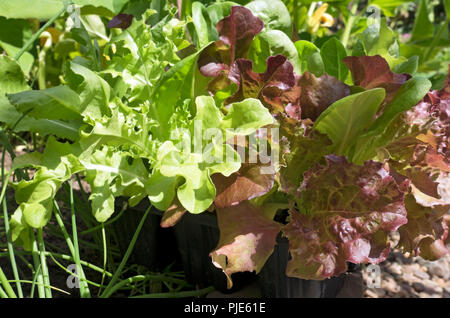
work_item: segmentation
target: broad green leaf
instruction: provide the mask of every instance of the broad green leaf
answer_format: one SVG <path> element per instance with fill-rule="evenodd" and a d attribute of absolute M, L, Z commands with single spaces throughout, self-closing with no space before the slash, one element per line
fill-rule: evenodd
<path fill-rule="evenodd" d="M 31 37 L 33 33 L 33 25 L 31 21 L 24 20 L 20 19 L 9 19 L 0 16 L 0 41 L 7 43 L 15 47 L 21 48 Z"/>
<path fill-rule="evenodd" d="M 429 38 L 434 36 L 434 27 L 433 23 L 429 20 L 428 13 L 428 0 L 420 0 L 419 5 L 415 18 L 414 26 L 411 35 L 411 41 L 415 41 Z"/>
<path fill-rule="evenodd" d="M 355 151 L 353 155 L 353 162 L 361 163 L 374 157 L 378 148 L 386 145 L 390 140 L 384 133 L 389 124 L 401 113 L 406 111 L 415 105 L 424 97 L 431 87 L 431 83 L 427 79 L 418 77 L 410 79 L 404 84 L 400 88 L 381 116 L 374 122 L 366 133 L 358 138 L 355 147 Z"/>
<path fill-rule="evenodd" d="M 38 133 L 43 136 L 48 135 L 55 135 L 59 137 L 72 140 L 76 140 L 79 136 L 79 130 L 82 124 L 82 120 L 74 120 L 68 121 L 44 119 L 45 118 L 36 119 L 27 115 L 24 116 L 22 113 L 18 112 L 16 108 L 9 102 L 6 96 L 0 96 L 0 122 L 5 122 L 11 129 L 14 125 L 14 132 L 20 132 L 25 131 Z"/>
<path fill-rule="evenodd" d="M 301 72 L 303 73 L 307 70 L 314 74 L 316 77 L 320 77 L 324 72 L 324 64 L 322 58 L 320 54 L 320 50 L 311 42 L 302 40 L 300 40 L 294 43 L 296 48 L 298 52 L 300 64 Z"/>
<path fill-rule="evenodd" d="M 414 1 L 408 0 L 370 0 L 368 5 L 374 5 L 380 8 L 386 16 L 391 17 L 395 16 L 395 9 L 405 3 L 412 2 Z"/>
<path fill-rule="evenodd" d="M 102 7 L 107 9 L 114 13 L 120 13 L 125 4 L 129 2 L 131 0 L 73 0 L 74 3 L 81 6 L 85 6 Z"/>
<path fill-rule="evenodd" d="M 292 34 L 292 24 L 290 15 L 288 10 L 283 2 L 279 0 L 258 0 L 256 1 L 252 1 L 245 6 L 250 9 L 253 13 L 263 21 L 265 30 L 278 30 L 282 31 L 289 36 L 293 35 Z"/>
<path fill-rule="evenodd" d="M 402 63 L 397 65 L 393 68 L 393 72 L 398 73 L 396 74 L 406 73 L 412 75 L 413 75 L 417 72 L 418 68 L 419 58 L 417 55 L 415 55 L 411 57 L 406 61 Z"/>
<path fill-rule="evenodd" d="M 399 50 L 395 32 L 387 26 L 386 18 L 379 19 L 367 27 L 361 36 L 361 41 L 363 52 L 366 55 L 371 56 L 380 55 L 386 60 L 391 68 L 400 63 L 404 62 L 406 59 L 399 56 Z"/>
<path fill-rule="evenodd" d="M 18 62 L 23 72 L 28 75 L 34 63 L 34 58 L 32 54 L 28 52 L 24 52 L 22 56 L 19 58 Z M 5 42 L 0 41 L 0 47 L 2 47 L 9 57 L 13 58 L 19 51 L 21 49 Z"/>
<path fill-rule="evenodd" d="M 12 169 L 14 170 L 19 168 L 23 168 L 32 166 L 36 167 L 37 166 L 41 166 L 42 164 L 42 153 L 35 151 L 36 152 L 26 153 L 24 154 L 15 158 L 13 162 Z"/>
<path fill-rule="evenodd" d="M 0 95 L 8 94 L 23 91 L 30 89 L 26 82 L 24 74 L 21 69 L 18 63 L 9 57 L 0 55 Z"/>
<path fill-rule="evenodd" d="M 254 62 L 253 68 L 255 72 L 262 73 L 266 70 L 266 62 L 268 57 L 280 54 L 285 56 L 290 61 L 294 67 L 294 72 L 300 75 L 301 70 L 298 52 L 294 44 L 284 32 L 277 30 L 269 30 L 258 34 L 253 41 L 248 53 L 248 58 Z"/>
<path fill-rule="evenodd" d="M 444 5 L 446 13 L 446 18 L 447 20 L 445 21 L 450 21 L 450 0 L 444 0 Z"/>
<path fill-rule="evenodd" d="M 105 25 L 99 15 L 91 14 L 93 15 L 82 15 L 80 18 L 86 30 L 91 37 L 104 40 L 109 41 L 109 39 L 106 33 L 106 30 Z"/>
<path fill-rule="evenodd" d="M 221 126 L 224 129 L 233 129 L 235 134 L 242 135 L 247 135 L 256 131 L 256 129 L 274 122 L 274 120 L 268 109 L 262 105 L 262 103 L 258 99 L 248 98 L 241 102 L 231 104 L 229 111 L 223 119 Z"/>
<path fill-rule="evenodd" d="M 5 123 L 16 132 L 23 131 L 37 132 L 43 135 L 53 134 L 63 138 L 74 140 L 78 137 L 78 130 L 81 124 L 81 121 L 74 121 L 66 122 L 58 120 L 40 119 L 36 119 L 18 112 L 14 106 L 10 103 L 4 94 L 16 93 L 30 89 L 26 82 L 25 77 L 17 62 L 6 56 L 0 56 L 0 121 Z"/>
<path fill-rule="evenodd" d="M 105 115 L 110 115 L 109 102 L 112 94 L 110 85 L 94 72 L 79 64 L 72 62 L 70 64 L 70 72 L 67 73 L 69 80 L 72 76 L 72 81 L 69 82 L 70 87 L 74 90 L 79 93 L 80 101 L 81 102 L 80 109 L 83 116 L 88 118 L 93 122 Z"/>
<path fill-rule="evenodd" d="M 48 20 L 57 14 L 64 6 L 63 0 L 16 0 L 12 1 L 8 0 L 0 0 L 0 15 L 8 18 L 31 19 Z M 72 0 L 73 3 L 80 6 L 85 6 L 102 7 L 107 9 L 114 13 L 119 13 L 123 7 L 129 0 Z"/>
<path fill-rule="evenodd" d="M 210 41 L 208 29 L 208 25 L 204 15 L 205 13 L 207 14 L 205 7 L 202 3 L 196 1 L 192 5 L 192 17 L 194 26 L 196 31 L 197 39 L 197 46 L 200 48 L 205 47 Z"/>
<path fill-rule="evenodd" d="M 44 153 L 41 155 L 37 153 L 27 154 L 16 158 L 13 163 L 13 167 L 33 167 L 37 169 L 32 180 L 29 181 L 23 180 L 13 186 L 15 190 L 15 198 L 19 206 L 14 215 L 21 215 L 21 223 L 17 224 L 19 232 L 23 230 L 22 226 L 30 226 L 36 228 L 40 228 L 46 225 L 50 219 L 53 208 L 53 199 L 59 188 L 62 183 L 67 180 L 75 173 L 84 169 L 76 158 L 76 150 L 70 143 L 59 143 L 52 137 L 48 139 Z"/>
<path fill-rule="evenodd" d="M 386 127 L 389 122 L 398 114 L 407 110 L 418 103 L 426 94 L 431 88 L 431 84 L 429 80 L 425 78 L 420 77 L 416 77 L 409 80 L 400 87 L 391 103 L 386 107 L 383 113 L 374 123 L 371 129 L 378 129 L 381 127 Z"/>
<path fill-rule="evenodd" d="M 159 125 L 156 129 L 157 136 L 162 138 L 164 140 L 170 136 L 169 125 L 169 120 L 175 110 L 176 106 L 181 104 L 186 99 L 193 98 L 195 68 L 198 56 L 201 51 L 200 51 L 182 60 L 174 65 L 170 70 L 165 73 L 155 87 L 151 99 L 155 106 L 150 109 L 151 117 L 158 121 Z"/>
<path fill-rule="evenodd" d="M 0 15 L 8 18 L 27 19 L 32 18 L 41 20 L 45 20 L 49 19 L 57 14 L 63 7 L 63 1 L 59 0 L 41 0 L 37 1 L 33 0 L 16 0 L 12 1 L 8 0 L 0 0 Z"/>
<path fill-rule="evenodd" d="M 347 150 L 352 146 L 358 136 L 371 124 L 378 109 L 385 97 L 385 91 L 381 88 L 377 88 L 345 97 L 339 100 L 326 109 L 315 122 L 314 128 L 322 133 L 327 134 L 329 138 L 333 141 L 332 149 L 332 153 L 340 155 L 346 154 Z"/>
<path fill-rule="evenodd" d="M 45 201 L 37 203 L 22 203 L 19 208 L 22 210 L 23 218 L 27 225 L 33 228 L 42 228 L 47 224 L 51 217 L 53 200 L 49 199 Z"/>
<path fill-rule="evenodd" d="M 31 90 L 7 95 L 9 100 L 20 112 L 25 113 L 34 118 L 54 119 L 65 120 L 77 120 L 81 118 L 80 111 L 80 100 L 77 94 L 68 87 L 66 86 L 58 86 L 43 90 Z"/>
<path fill-rule="evenodd" d="M 321 48 L 320 53 L 323 61 L 325 73 L 335 77 L 344 83 L 348 74 L 348 69 L 346 65 L 342 61 L 347 55 L 345 47 L 342 44 L 337 38 L 334 37 L 329 40 L 325 42 Z"/>
<path fill-rule="evenodd" d="M 20 246 L 24 248 L 27 252 L 32 250 L 32 240 L 31 242 L 32 229 L 26 225 L 22 219 L 22 213 L 21 209 L 17 209 L 11 217 L 10 222 L 11 236 L 12 240 L 16 246 Z"/>
<path fill-rule="evenodd" d="M 195 121 L 201 121 L 203 129 L 214 128 L 220 128 L 223 116 L 222 114 L 215 104 L 214 100 L 209 96 L 200 96 L 196 98 L 196 114 Z"/>

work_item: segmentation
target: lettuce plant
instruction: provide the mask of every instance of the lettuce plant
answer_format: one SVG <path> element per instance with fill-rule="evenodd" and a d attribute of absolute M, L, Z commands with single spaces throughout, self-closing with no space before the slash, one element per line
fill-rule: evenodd
<path fill-rule="evenodd" d="M 448 252 L 444 243 L 448 236 L 447 216 L 450 202 L 443 194 L 449 179 L 450 86 L 448 78 L 443 89 L 432 91 L 429 80 L 403 72 L 395 72 L 392 65 L 402 58 L 392 56 L 395 46 L 393 42 L 362 35 L 359 54 L 348 56 L 346 47 L 336 38 L 332 38 L 319 47 L 308 41 L 292 41 L 290 24 L 280 1 L 276 4 L 282 18 L 268 12 L 265 1 L 256 1 L 246 7 L 218 3 L 206 8 L 198 3 L 193 5 L 195 52 L 183 58 L 180 53 L 190 47 L 185 34 L 186 22 L 177 19 L 172 12 L 152 26 L 146 23 L 156 12 L 148 10 L 138 19 L 126 14 L 117 15 L 108 25 L 115 30 L 101 51 L 93 43 L 84 27 L 72 29 L 72 37 L 83 48 L 82 55 L 65 64 L 64 84 L 41 90 L 30 90 L 18 63 L 4 56 L 0 57 L 2 77 L 14 73 L 8 81 L 1 80 L 0 119 L 10 125 L 49 135 L 44 152 L 28 153 L 15 159 L 13 169 L 35 168 L 32 180 L 22 180 L 14 184 L 16 201 L 19 205 L 11 220 L 13 239 L 29 248 L 29 230 L 46 226 L 51 217 L 57 190 L 75 174 L 81 174 L 90 185 L 92 212 L 98 222 L 106 222 L 114 212 L 115 197 L 126 196 L 133 207 L 146 197 L 155 208 L 165 211 L 161 226 L 172 226 L 186 213 L 216 213 L 221 239 L 210 255 L 213 263 L 227 275 L 230 288 L 232 274 L 241 271 L 260 271 L 271 254 L 280 234 L 288 239 L 291 258 L 286 269 L 287 276 L 319 280 L 345 273 L 348 263 L 380 263 L 386 259 L 390 250 L 389 233 L 399 230 L 403 251 L 435 260 Z M 382 22 L 382 26 L 383 36 L 392 31 Z M 258 160 L 248 159 L 256 153 Z"/>

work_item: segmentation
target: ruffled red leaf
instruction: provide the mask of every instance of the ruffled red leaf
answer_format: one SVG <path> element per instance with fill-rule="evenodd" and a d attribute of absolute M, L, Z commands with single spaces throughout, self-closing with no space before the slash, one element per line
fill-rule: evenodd
<path fill-rule="evenodd" d="M 384 58 L 379 55 L 373 56 L 362 56 L 358 57 L 352 56 L 346 57 L 342 60 L 350 70 L 355 85 L 368 89 L 379 87 L 385 88 L 386 92 L 386 101 L 390 101 L 402 84 L 406 82 L 411 76 L 407 74 L 396 74 L 391 71 L 389 65 Z"/>
<path fill-rule="evenodd" d="M 279 178 L 280 190 L 295 195 L 303 179 L 303 174 L 319 162 L 329 153 L 327 149 L 332 143 L 328 136 L 320 133 L 316 130 L 312 130 L 313 122 L 308 120 L 297 121 L 284 115 L 279 117 L 280 129 L 280 133 L 282 137 L 281 144 L 282 155 L 281 158 L 281 166 L 279 172 Z"/>
<path fill-rule="evenodd" d="M 404 194 L 393 178 L 382 164 L 370 161 L 361 166 L 348 163 L 344 157 L 329 155 L 327 159 L 327 167 L 318 166 L 306 172 L 302 185 L 299 190 L 298 206 L 301 212 L 293 210 L 290 214 L 290 221 L 283 229 L 284 235 L 289 239 L 291 259 L 287 267 L 286 275 L 306 279 L 322 279 L 338 275 L 346 271 L 346 262 L 359 263 L 371 263 L 375 264 L 385 260 L 389 252 L 388 233 L 397 229 L 407 222 L 404 204 Z"/>
<path fill-rule="evenodd" d="M 301 88 L 300 102 L 301 112 L 301 117 L 304 119 L 308 118 L 314 121 L 318 118 L 320 114 L 332 104 L 338 100 L 350 95 L 350 89 L 348 86 L 332 76 L 325 74 L 318 78 L 307 71 L 300 77 L 297 85 Z"/>
<path fill-rule="evenodd" d="M 292 97 L 288 95 L 283 96 L 285 92 L 289 92 L 293 88 L 296 83 L 296 79 L 293 70 L 292 64 L 282 55 L 271 56 L 267 60 L 267 70 L 263 73 L 255 73 L 252 69 L 252 61 L 245 59 L 237 59 L 231 66 L 228 76 L 230 80 L 238 85 L 238 91 L 232 96 L 227 99 L 225 103 L 227 104 L 240 101 L 247 98 L 259 98 L 274 114 L 283 111 L 286 105 Z M 295 97 L 291 102 L 295 102 Z"/>
<path fill-rule="evenodd" d="M 403 249 L 403 251 L 411 253 L 415 256 L 420 256 L 429 260 L 436 260 L 447 254 L 448 250 L 445 245 L 445 241 L 448 236 L 448 226 L 444 218 L 450 209 L 450 205 L 438 205 L 431 207 L 425 207 L 417 202 L 413 194 L 408 194 L 405 199 L 405 204 L 408 215 L 408 223 L 399 228 L 400 238 L 399 244 Z"/>
<path fill-rule="evenodd" d="M 227 277 L 228 283 L 228 288 L 232 287 L 231 275 L 236 272 L 249 271 L 254 271 L 259 272 L 273 251 L 276 242 L 276 238 L 281 229 L 281 225 L 266 216 L 262 210 L 255 207 L 247 201 L 243 201 L 238 205 L 231 207 L 217 210 L 218 223 L 220 231 L 220 239 L 218 245 L 215 250 L 210 253 L 213 263 L 216 267 L 221 268 Z"/>
<path fill-rule="evenodd" d="M 229 46 L 230 62 L 239 57 L 244 57 L 250 47 L 252 41 L 255 36 L 262 31 L 264 25 L 263 21 L 254 15 L 250 10 L 245 7 L 239 6 L 233 6 L 231 9 L 231 14 L 218 22 L 217 26 L 217 30 L 219 34 L 219 38 L 221 41 Z"/>
<path fill-rule="evenodd" d="M 391 158 L 389 162 L 392 167 L 401 174 L 411 179 L 412 184 L 422 192 L 437 199 L 440 199 L 437 190 L 439 183 L 437 180 L 439 176 L 450 173 L 450 110 L 449 99 L 441 98 L 443 92 L 431 91 L 425 96 L 423 100 L 404 114 L 396 119 L 393 126 L 396 130 L 396 134 L 391 143 L 386 148 L 389 153 Z"/>
<path fill-rule="evenodd" d="M 263 165 L 255 163 L 243 163 L 239 171 L 227 177 L 226 177 L 221 174 L 213 174 L 211 177 L 216 189 L 216 197 L 213 204 L 218 208 L 224 208 L 236 205 L 243 201 L 252 199 L 265 194 L 272 189 L 274 182 L 274 174 L 267 174 L 262 171 Z"/>
<path fill-rule="evenodd" d="M 219 87 L 223 87 L 227 83 L 229 84 L 227 76 L 230 65 L 238 58 L 245 58 L 248 50 L 256 34 L 260 33 L 264 26 L 263 21 L 257 17 L 247 8 L 240 6 L 233 6 L 231 9 L 231 14 L 218 22 L 217 26 L 217 30 L 219 34 L 219 40 L 211 44 L 203 50 L 199 57 L 198 63 L 200 71 L 204 76 L 211 77 L 221 77 L 207 87 L 212 92 Z"/>

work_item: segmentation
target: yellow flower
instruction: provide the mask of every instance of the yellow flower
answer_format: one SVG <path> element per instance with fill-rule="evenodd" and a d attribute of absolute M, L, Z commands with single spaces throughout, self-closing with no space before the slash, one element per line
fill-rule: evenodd
<path fill-rule="evenodd" d="M 315 10 L 313 14 L 309 17 L 308 22 L 308 29 L 307 27 L 308 32 L 312 34 L 317 32 L 320 26 L 321 27 L 329 27 L 333 26 L 334 22 L 334 19 L 330 14 L 326 13 L 327 7 L 328 9 L 328 4 L 324 2 L 319 8 Z"/>

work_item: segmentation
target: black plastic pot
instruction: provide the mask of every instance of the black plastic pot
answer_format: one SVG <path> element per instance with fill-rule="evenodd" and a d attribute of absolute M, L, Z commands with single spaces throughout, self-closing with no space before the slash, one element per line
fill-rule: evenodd
<path fill-rule="evenodd" d="M 207 212 L 197 215 L 185 214 L 179 222 L 172 228 L 164 229 L 160 227 L 162 212 L 155 209 L 152 209 L 139 237 L 132 255 L 131 261 L 148 267 L 153 270 L 159 270 L 173 261 L 176 254 L 188 281 L 200 287 L 214 286 L 216 290 L 226 294 L 232 293 L 252 282 L 257 282 L 260 289 L 262 297 L 273 298 L 324 298 L 347 297 L 362 297 L 361 283 L 357 280 L 355 285 L 355 275 L 344 274 L 338 277 L 321 281 L 305 280 L 289 277 L 285 273 L 286 266 L 289 259 L 288 241 L 279 235 L 274 251 L 258 275 L 247 272 L 233 274 L 233 289 L 227 289 L 226 278 L 222 271 L 213 265 L 209 256 L 210 252 L 217 246 L 220 234 L 217 223 L 217 217 L 213 214 Z M 121 219 L 114 223 L 116 232 L 120 237 L 121 250 L 125 251 L 132 236 L 142 216 L 142 212 L 147 208 L 146 204 L 142 204 L 125 212 Z M 358 272 L 359 266 L 349 266 L 351 272 Z"/>
<path fill-rule="evenodd" d="M 152 209 L 147 217 L 142 229 L 136 242 L 132 253 L 128 262 L 136 264 L 142 265 L 153 271 L 158 271 L 162 270 L 167 266 L 175 262 L 179 262 L 179 258 L 176 241 L 172 228 L 160 228 L 161 214 L 157 209 Z M 126 210 L 119 219 L 112 224 L 122 254 L 125 253 L 141 219 L 148 206 L 148 202 L 143 202 L 137 206 Z M 125 199 L 119 197 L 116 201 L 117 211 L 120 210 Z"/>
<path fill-rule="evenodd" d="M 232 275 L 234 286 L 232 290 L 226 290 L 226 276 L 212 264 L 209 254 L 217 245 L 219 238 L 219 232 L 216 215 L 208 213 L 198 215 L 186 214 L 174 228 L 185 272 L 194 281 L 204 285 L 213 284 L 216 289 L 224 293 L 229 293 L 239 289 L 248 282 L 255 278 L 255 273 L 237 273 Z M 356 290 L 350 280 L 354 280 L 355 276 L 344 274 L 338 277 L 321 281 L 305 280 L 285 276 L 285 270 L 289 258 L 288 241 L 280 235 L 273 253 L 257 276 L 257 281 L 260 288 L 262 297 L 273 298 L 324 298 L 347 297 L 359 297 L 358 286 L 363 286 L 356 281 Z M 358 271 L 359 267 L 349 266 L 350 271 Z"/>
<path fill-rule="evenodd" d="M 233 274 L 233 287 L 227 290 L 227 283 L 225 274 L 218 268 L 214 266 L 209 255 L 212 250 L 214 250 L 218 243 L 220 233 L 218 229 L 216 216 L 206 212 L 198 215 L 186 214 L 174 227 L 174 231 L 184 271 L 188 280 L 189 281 L 203 287 L 214 285 L 215 289 L 227 294 L 235 292 L 251 281 L 256 279 L 255 274 L 247 272 Z"/>

